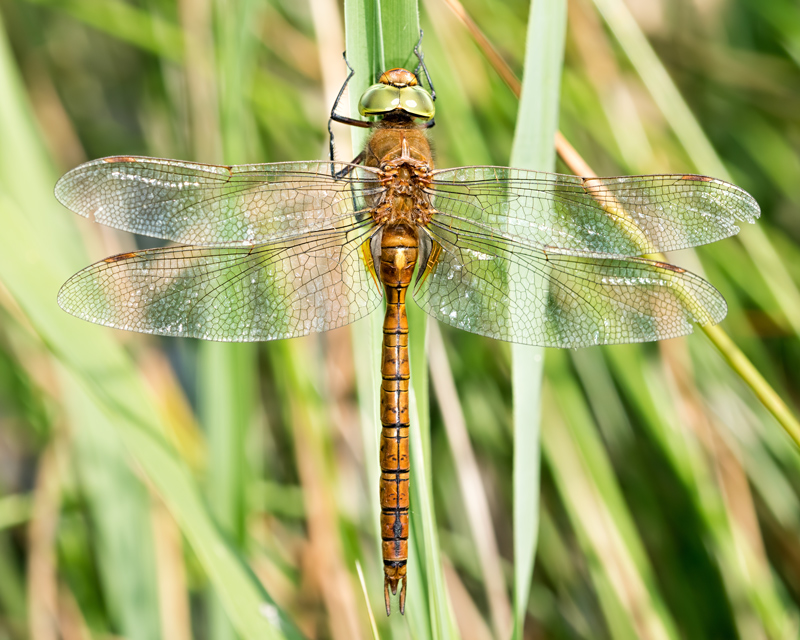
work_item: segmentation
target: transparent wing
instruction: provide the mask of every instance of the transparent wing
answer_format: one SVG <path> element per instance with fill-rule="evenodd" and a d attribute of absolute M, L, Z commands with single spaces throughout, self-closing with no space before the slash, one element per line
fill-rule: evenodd
<path fill-rule="evenodd" d="M 607 254 L 534 248 L 495 234 L 489 236 L 476 227 L 455 231 L 436 219 L 426 228 L 434 244 L 434 265 L 414 293 L 414 300 L 429 314 L 438 320 L 464 330 L 502 340 L 538 346 L 571 348 L 602 344 L 616 344 L 659 340 L 691 333 L 694 324 L 712 324 L 723 320 L 727 309 L 722 295 L 706 281 L 691 273 L 673 266 L 640 258 L 621 258 Z"/>
<path fill-rule="evenodd" d="M 252 246 L 228 246 L 206 247 L 179 246 L 118 255 L 89 266 L 68 280 L 59 293 L 58 302 L 63 309 L 80 318 L 103 325 L 139 332 L 225 341 L 256 341 L 288 338 L 331 329 L 350 323 L 372 311 L 380 302 L 382 295 L 362 262 L 360 247 L 368 239 L 373 227 L 372 220 L 337 231 L 319 231 L 311 235 Z"/>
<path fill-rule="evenodd" d="M 65 174 L 56 185 L 55 195 L 62 204 L 79 214 L 115 228 L 186 244 L 208 245 L 226 242 L 258 243 L 336 227 L 356 213 L 366 217 L 367 201 L 373 201 L 383 190 L 372 170 L 359 166 L 326 162 L 306 162 L 219 166 L 141 157 L 110 157 L 85 163 Z M 345 177 L 334 179 L 331 175 L 332 165 L 335 171 L 350 170 Z"/>
<path fill-rule="evenodd" d="M 636 256 L 706 244 L 735 234 L 739 231 L 738 221 L 752 222 L 761 214 L 758 205 L 746 191 L 720 180 L 696 175 L 665 175 L 588 178 L 523 170 L 484 166 L 450 169 L 433 172 L 433 185 L 427 190 L 440 223 L 455 230 L 481 227 L 486 232 L 497 232 L 531 246 L 560 248 L 572 251 L 588 251 L 625 256 Z"/>

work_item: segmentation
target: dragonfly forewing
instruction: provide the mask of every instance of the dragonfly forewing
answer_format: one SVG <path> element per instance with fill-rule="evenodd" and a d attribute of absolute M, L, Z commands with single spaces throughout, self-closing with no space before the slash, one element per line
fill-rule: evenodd
<path fill-rule="evenodd" d="M 229 242 L 255 244 L 326 229 L 340 229 L 369 214 L 366 200 L 374 200 L 383 190 L 374 171 L 366 167 L 328 162 L 301 162 L 221 166 L 139 157 L 120 156 L 91 161 L 68 172 L 56 185 L 56 197 L 69 209 L 103 224 L 135 233 L 193 245 L 211 245 Z M 335 178 L 330 174 L 332 169 L 342 176 Z"/>
<path fill-rule="evenodd" d="M 432 185 L 427 190 L 440 223 L 454 229 L 482 227 L 486 235 L 500 229 L 510 237 L 530 246 L 631 256 L 681 249 L 709 243 L 736 234 L 739 230 L 736 222 L 754 222 L 759 215 L 759 208 L 753 197 L 738 187 L 717 179 L 691 175 L 630 176 L 609 178 L 590 178 L 488 166 L 475 166 L 434 171 Z"/>

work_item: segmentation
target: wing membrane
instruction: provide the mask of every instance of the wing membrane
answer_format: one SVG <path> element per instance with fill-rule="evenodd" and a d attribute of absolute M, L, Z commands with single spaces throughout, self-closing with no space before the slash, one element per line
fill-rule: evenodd
<path fill-rule="evenodd" d="M 180 246 L 119 255 L 91 265 L 68 280 L 59 293 L 58 302 L 67 311 L 85 320 L 121 329 L 155 334 L 199 338 L 221 341 L 256 341 L 288 338 L 331 329 L 350 323 L 373 310 L 381 301 L 381 294 L 362 263 L 359 248 L 369 237 L 373 227 L 370 221 L 347 229 L 336 231 L 320 231 L 310 236 L 271 242 L 251 247 L 233 246 L 202 247 Z"/>
<path fill-rule="evenodd" d="M 690 175 L 661 175 L 587 179 L 574 176 L 486 166 L 449 169 L 433 172 L 433 183 L 428 192 L 440 223 L 456 230 L 470 231 L 480 226 L 484 233 L 498 232 L 530 246 L 559 248 L 571 251 L 585 251 L 627 256 L 636 256 L 706 244 L 735 234 L 739 231 L 736 221 L 753 222 L 760 214 L 757 203 L 750 195 L 738 187 L 717 179 Z"/>
<path fill-rule="evenodd" d="M 227 242 L 238 242 L 254 244 L 339 226 L 360 211 L 365 218 L 366 201 L 373 199 L 383 190 L 372 170 L 359 166 L 326 162 L 304 162 L 222 166 L 140 157 L 111 157 L 85 163 L 65 174 L 56 185 L 55 195 L 62 204 L 79 214 L 115 228 L 185 244 L 209 245 Z M 350 170 L 345 177 L 334 179 L 331 175 L 332 165 L 335 171 Z"/>
<path fill-rule="evenodd" d="M 714 287 L 698 276 L 673 266 L 641 258 L 624 258 L 602 253 L 542 249 L 521 244 L 512 238 L 485 234 L 477 227 L 456 231 L 434 220 L 427 229 L 433 240 L 441 246 L 438 261 L 414 294 L 414 299 L 428 314 L 445 323 L 474 333 L 512 342 L 549 347 L 575 348 L 599 344 L 617 344 L 659 340 L 691 333 L 694 324 L 712 324 L 724 319 L 727 309 L 724 299 Z"/>

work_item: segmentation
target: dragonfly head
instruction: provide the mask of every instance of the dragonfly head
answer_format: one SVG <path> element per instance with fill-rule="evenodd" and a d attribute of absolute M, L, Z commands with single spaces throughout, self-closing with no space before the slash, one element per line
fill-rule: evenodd
<path fill-rule="evenodd" d="M 431 120 L 434 116 L 435 111 L 433 99 L 428 91 L 418 83 L 416 76 L 406 69 L 396 68 L 384 72 L 377 83 L 368 88 L 359 101 L 359 111 L 362 116 L 374 116 L 385 115 L 394 111 L 404 112 L 410 116 L 424 120 Z"/>

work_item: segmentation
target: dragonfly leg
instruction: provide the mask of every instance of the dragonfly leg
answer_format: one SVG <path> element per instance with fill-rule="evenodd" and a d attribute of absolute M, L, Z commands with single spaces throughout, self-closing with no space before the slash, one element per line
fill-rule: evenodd
<path fill-rule="evenodd" d="M 346 52 L 344 52 L 343 57 L 349 72 L 336 98 L 332 107 L 328 122 L 329 142 L 329 150 L 331 165 L 331 173 L 333 177 L 336 177 L 335 169 L 332 163 L 335 161 L 334 142 L 334 136 L 332 130 L 332 122 L 337 122 L 351 126 L 366 128 L 370 128 L 373 123 L 338 115 L 336 111 L 348 84 L 356 72 L 349 63 L 346 56 Z"/>
<path fill-rule="evenodd" d="M 355 165 L 361 164 L 366 156 L 366 152 L 362 151 L 346 166 L 337 172 L 333 172 L 333 178 L 338 179 L 345 177 L 351 173 L 355 169 Z"/>
<path fill-rule="evenodd" d="M 414 73 L 419 83 L 421 85 L 419 72 L 422 70 L 424 74 L 430 89 L 431 96 L 434 102 L 436 99 L 436 93 L 429 73 L 427 67 L 424 62 L 424 55 L 421 51 L 420 47 L 423 39 L 423 30 L 420 28 L 420 37 L 418 42 L 414 48 L 414 53 L 418 59 L 419 62 Z"/>
<path fill-rule="evenodd" d="M 423 71 L 428 84 L 430 88 L 431 98 L 435 103 L 436 97 L 436 93 L 429 73 L 427 67 L 424 62 L 424 55 L 420 49 L 423 37 L 423 30 L 420 28 L 420 37 L 418 42 L 414 48 L 414 53 L 418 59 L 419 62 L 414 72 L 418 82 L 421 85 L 420 71 Z M 432 118 L 420 126 L 429 129 L 435 126 L 435 118 Z"/>

